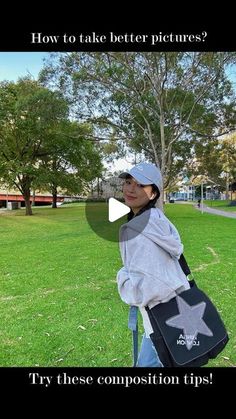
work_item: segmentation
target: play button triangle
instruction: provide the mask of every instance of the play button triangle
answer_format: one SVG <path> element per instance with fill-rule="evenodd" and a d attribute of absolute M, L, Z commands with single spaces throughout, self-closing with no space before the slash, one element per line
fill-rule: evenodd
<path fill-rule="evenodd" d="M 110 222 L 113 222 L 117 220 L 130 212 L 130 208 L 126 205 L 122 203 L 114 198 L 109 198 L 109 217 L 108 217 Z"/>

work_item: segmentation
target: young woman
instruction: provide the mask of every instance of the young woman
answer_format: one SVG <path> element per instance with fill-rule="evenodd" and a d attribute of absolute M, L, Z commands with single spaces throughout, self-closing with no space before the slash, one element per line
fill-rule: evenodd
<path fill-rule="evenodd" d="M 179 264 L 178 260 L 183 251 L 183 247 L 177 229 L 155 205 L 163 186 L 161 172 L 154 164 L 142 163 L 135 166 L 130 170 L 121 174 L 120 177 L 124 179 L 123 192 L 126 205 L 130 207 L 131 211 L 128 216 L 128 222 L 120 228 L 120 249 L 123 266 L 117 273 L 118 290 L 121 298 L 124 302 L 132 307 L 138 307 L 142 315 L 145 333 L 142 342 L 136 366 L 143 367 L 159 367 L 163 366 L 149 336 L 153 331 L 145 307 L 151 308 L 155 305 L 169 300 L 189 287 L 188 281 Z"/>

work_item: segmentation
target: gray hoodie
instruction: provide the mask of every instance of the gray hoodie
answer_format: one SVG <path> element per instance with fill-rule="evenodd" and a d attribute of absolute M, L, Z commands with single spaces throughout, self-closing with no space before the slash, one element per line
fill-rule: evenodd
<path fill-rule="evenodd" d="M 151 208 L 122 226 L 120 230 L 120 249 L 122 260 L 124 265 L 117 273 L 118 290 L 121 298 L 126 304 L 138 306 L 144 312 L 144 307 L 148 305 L 150 309 L 157 304 L 162 302 L 166 302 L 184 290 L 189 288 L 189 283 L 179 264 L 178 260 L 183 250 L 183 246 L 180 239 L 179 233 L 175 227 L 160 210 L 156 208 Z"/>

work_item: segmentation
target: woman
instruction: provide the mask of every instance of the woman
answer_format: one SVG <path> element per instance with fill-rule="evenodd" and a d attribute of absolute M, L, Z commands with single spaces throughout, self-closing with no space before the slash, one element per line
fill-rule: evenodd
<path fill-rule="evenodd" d="M 136 366 L 145 367 L 159 367 L 163 366 L 149 336 L 153 331 L 145 307 L 151 308 L 157 304 L 168 301 L 181 292 L 189 288 L 188 281 L 180 266 L 178 260 L 183 251 L 183 246 L 178 232 L 174 226 L 165 216 L 162 211 L 155 207 L 156 202 L 160 196 L 162 188 L 162 178 L 160 170 L 154 164 L 142 163 L 135 166 L 130 170 L 123 173 L 119 176 L 124 179 L 123 192 L 126 205 L 131 208 L 127 223 L 120 227 L 120 249 L 123 266 L 117 274 L 118 290 L 121 298 L 127 305 L 138 307 L 142 315 L 145 333 L 142 342 Z"/>

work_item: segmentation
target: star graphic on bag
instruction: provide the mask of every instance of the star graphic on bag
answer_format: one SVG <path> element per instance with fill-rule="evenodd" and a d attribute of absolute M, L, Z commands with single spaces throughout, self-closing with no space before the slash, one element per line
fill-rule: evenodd
<path fill-rule="evenodd" d="M 179 314 L 170 318 L 166 322 L 167 325 L 176 328 L 183 329 L 185 337 L 186 346 L 189 351 L 193 346 L 194 340 L 197 337 L 198 333 L 209 336 L 213 336 L 213 334 L 202 318 L 206 307 L 206 303 L 202 302 L 195 305 L 191 306 L 182 298 L 179 296 L 177 296 L 176 299 L 179 311 Z"/>

